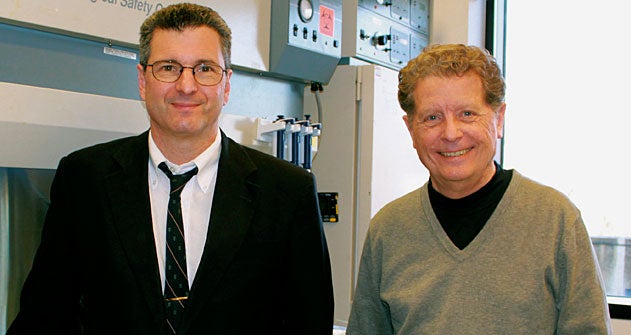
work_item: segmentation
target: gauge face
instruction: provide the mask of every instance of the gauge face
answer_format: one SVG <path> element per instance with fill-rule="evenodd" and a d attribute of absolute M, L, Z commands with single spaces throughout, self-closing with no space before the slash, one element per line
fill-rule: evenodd
<path fill-rule="evenodd" d="M 299 16 L 304 23 L 309 22 L 312 18 L 314 13 L 313 8 L 313 4 L 311 0 L 299 0 L 298 5 Z"/>

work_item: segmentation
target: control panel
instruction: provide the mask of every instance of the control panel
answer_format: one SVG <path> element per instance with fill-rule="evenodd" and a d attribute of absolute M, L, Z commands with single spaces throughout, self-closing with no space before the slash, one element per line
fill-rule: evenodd
<path fill-rule="evenodd" d="M 342 49 L 342 0 L 272 0 L 270 48 L 270 72 L 309 82 L 328 83 L 341 57 Z"/>
<path fill-rule="evenodd" d="M 412 58 L 416 57 L 429 42 L 429 0 L 349 0 L 344 2 L 344 21 L 342 57 L 354 57 L 368 62 L 375 63 L 397 70 L 402 68 Z"/>

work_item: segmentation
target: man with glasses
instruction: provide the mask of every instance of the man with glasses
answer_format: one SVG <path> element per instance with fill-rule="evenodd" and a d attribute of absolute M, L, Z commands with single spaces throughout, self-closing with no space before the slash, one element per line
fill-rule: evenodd
<path fill-rule="evenodd" d="M 220 130 L 218 120 L 223 106 L 228 102 L 232 72 L 230 60 L 231 31 L 221 17 L 210 8 L 189 4 L 179 4 L 164 8 L 147 19 L 141 27 L 138 85 L 150 119 L 150 129 L 141 135 L 94 146 L 71 154 L 61 160 L 51 191 L 51 202 L 44 226 L 41 244 L 22 292 L 20 311 L 8 334 L 331 334 L 333 326 L 333 298 L 329 258 L 320 218 L 314 179 L 310 173 L 291 164 L 235 143 Z"/>

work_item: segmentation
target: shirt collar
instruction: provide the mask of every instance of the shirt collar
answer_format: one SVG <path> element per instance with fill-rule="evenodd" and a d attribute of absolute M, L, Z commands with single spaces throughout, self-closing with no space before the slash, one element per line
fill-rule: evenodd
<path fill-rule="evenodd" d="M 198 156 L 189 162 L 179 165 L 169 162 L 157 146 L 151 135 L 151 129 L 148 137 L 149 159 L 149 175 L 152 187 L 156 187 L 158 179 L 158 166 L 161 162 L 165 162 L 171 171 L 175 174 L 180 174 L 188 171 L 197 165 L 198 171 L 197 178 L 193 178 L 204 193 L 208 191 L 212 178 L 215 174 L 217 169 L 221 150 L 221 132 L 218 132 L 212 144 Z"/>

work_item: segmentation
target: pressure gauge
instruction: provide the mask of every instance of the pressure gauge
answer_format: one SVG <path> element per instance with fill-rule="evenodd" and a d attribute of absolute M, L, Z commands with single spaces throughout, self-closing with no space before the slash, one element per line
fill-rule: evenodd
<path fill-rule="evenodd" d="M 299 16 L 304 23 L 308 22 L 312 19 L 314 12 L 313 8 L 313 4 L 311 0 L 299 0 L 298 5 Z"/>

